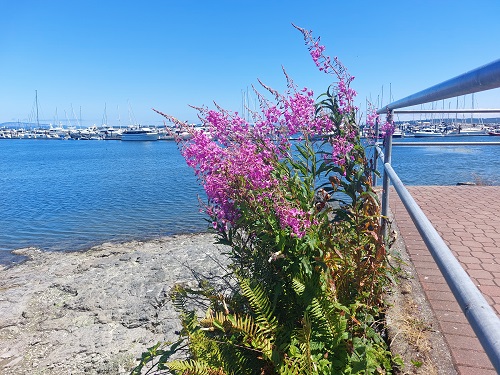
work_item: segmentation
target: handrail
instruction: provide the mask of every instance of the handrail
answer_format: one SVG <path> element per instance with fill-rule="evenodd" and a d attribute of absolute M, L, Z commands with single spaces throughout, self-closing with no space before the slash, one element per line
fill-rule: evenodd
<path fill-rule="evenodd" d="M 496 314 L 455 257 L 403 184 L 390 164 L 386 162 L 384 166 L 385 172 L 389 175 L 394 187 L 411 217 L 452 292 L 496 370 L 500 373 L 500 320 Z"/>
<path fill-rule="evenodd" d="M 500 319 L 481 293 L 471 280 L 456 258 L 404 186 L 391 166 L 392 142 L 392 135 L 388 133 L 384 142 L 384 153 L 380 148 L 378 142 L 375 146 L 374 169 L 380 154 L 384 156 L 384 168 L 382 202 L 382 214 L 385 222 L 387 215 L 389 203 L 389 187 L 391 182 L 413 221 L 467 319 L 497 372 L 500 374 Z M 476 69 L 389 104 L 378 110 L 377 114 L 387 114 L 387 122 L 391 123 L 395 108 L 402 108 L 471 93 L 483 91 L 500 87 L 500 59 Z M 395 145 L 429 146 L 434 145 L 451 146 L 465 142 L 415 142 L 410 144 L 406 143 L 395 143 Z M 498 142 L 483 142 L 488 145 L 499 144 Z M 378 118 L 375 126 L 378 134 Z"/>
<path fill-rule="evenodd" d="M 490 63 L 456 77 L 391 103 L 383 107 L 376 112 L 379 114 L 383 114 L 398 108 L 402 108 L 449 98 L 462 95 L 489 90 L 500 87 L 500 59 Z"/>

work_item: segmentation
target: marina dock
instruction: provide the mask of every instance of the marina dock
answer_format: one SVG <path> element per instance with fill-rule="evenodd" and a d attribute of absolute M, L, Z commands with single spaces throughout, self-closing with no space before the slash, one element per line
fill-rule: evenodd
<path fill-rule="evenodd" d="M 500 315 L 500 201 L 496 198 L 500 197 L 500 186 L 412 186 L 407 188 L 415 200 L 457 258 L 465 270 L 496 312 Z M 433 259 L 394 189 L 390 191 L 390 207 L 409 256 L 415 268 L 419 280 L 446 342 L 449 348 L 456 371 L 461 375 L 492 375 L 496 372 Z"/>

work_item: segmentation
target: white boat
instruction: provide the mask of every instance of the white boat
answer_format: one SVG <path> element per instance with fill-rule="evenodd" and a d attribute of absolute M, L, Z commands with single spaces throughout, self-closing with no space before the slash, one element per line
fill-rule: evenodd
<path fill-rule="evenodd" d="M 428 128 L 424 128 L 414 132 L 414 136 L 417 137 L 430 137 L 443 136 L 444 134 L 440 132 L 433 129 Z"/>
<path fill-rule="evenodd" d="M 402 138 L 404 137 L 404 133 L 400 128 L 396 128 L 394 131 L 394 132 L 392 136 L 394 138 Z"/>
<path fill-rule="evenodd" d="M 134 128 L 130 128 L 124 131 L 121 136 L 121 141 L 157 141 L 159 138 L 159 134 L 157 130 L 154 130 L 148 127 L 136 127 Z"/>
<path fill-rule="evenodd" d="M 463 128 L 459 127 L 459 128 L 448 133 L 447 135 L 458 135 L 462 136 L 469 135 L 479 135 L 477 136 L 483 135 L 487 135 L 487 129 L 483 127 L 469 127 Z"/>
<path fill-rule="evenodd" d="M 488 135 L 495 136 L 500 136 L 500 128 L 495 128 L 497 129 L 491 129 L 488 133 Z"/>
<path fill-rule="evenodd" d="M 85 129 L 79 130 L 78 133 L 77 137 L 78 139 L 89 140 L 98 135 L 98 128 L 94 125 L 89 127 L 88 127 Z"/>
<path fill-rule="evenodd" d="M 102 139 L 109 140 L 121 140 L 122 133 L 122 129 L 116 129 L 112 126 L 108 127 L 107 126 L 103 126 L 99 131 L 99 135 L 100 135 Z"/>
<path fill-rule="evenodd" d="M 6 130 L 2 130 L 4 131 L 0 131 L 0 139 L 8 139 L 12 138 L 10 131 Z"/>

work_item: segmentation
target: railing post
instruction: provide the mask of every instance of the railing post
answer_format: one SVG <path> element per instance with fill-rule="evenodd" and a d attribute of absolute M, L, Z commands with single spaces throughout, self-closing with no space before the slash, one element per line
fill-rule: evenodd
<path fill-rule="evenodd" d="M 377 170 L 379 153 L 378 152 L 377 147 L 374 147 L 373 162 L 373 186 L 377 186 Z M 375 120 L 374 139 L 375 145 L 378 141 L 379 131 L 379 124 L 378 115 Z"/>
<path fill-rule="evenodd" d="M 390 179 L 384 168 L 383 177 L 382 205 L 382 229 L 385 237 L 387 234 L 387 221 L 389 206 L 389 197 Z M 391 164 L 392 150 L 392 132 L 386 132 L 384 139 L 384 166 L 388 163 Z M 393 112 L 389 111 L 386 118 L 387 123 L 392 124 L 393 122 Z"/>

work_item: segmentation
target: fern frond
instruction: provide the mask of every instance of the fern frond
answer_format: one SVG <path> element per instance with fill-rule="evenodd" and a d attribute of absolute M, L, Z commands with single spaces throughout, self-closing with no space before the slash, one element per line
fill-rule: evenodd
<path fill-rule="evenodd" d="M 312 326 L 311 321 L 309 318 L 309 313 L 305 312 L 303 320 L 300 338 L 300 347 L 305 359 L 305 363 L 308 373 L 311 374 L 313 373 L 313 367 L 311 349 L 310 343 L 311 343 Z"/>
<path fill-rule="evenodd" d="M 334 300 L 328 295 L 328 291 L 316 290 L 319 292 L 317 296 L 303 296 L 307 293 L 308 285 L 297 277 L 292 280 L 292 286 L 295 292 L 302 298 L 304 302 L 308 304 L 305 308 L 306 311 L 303 324 L 310 323 L 315 337 L 321 336 L 330 350 L 336 348 L 345 339 L 347 323 L 345 316 L 349 316 L 349 309 Z M 305 342 L 305 337 L 301 337 L 301 341 Z M 304 336 L 305 330 L 302 334 Z"/>
<path fill-rule="evenodd" d="M 299 280 L 296 278 L 295 277 L 292 281 L 292 286 L 297 295 L 302 295 L 304 292 L 306 287 L 305 287 L 304 283 Z"/>
<path fill-rule="evenodd" d="M 217 353 L 220 358 L 224 357 L 238 357 L 238 363 L 242 363 L 248 358 L 237 353 L 246 353 L 251 356 L 268 359 L 271 359 L 273 351 L 274 337 L 265 329 L 258 325 L 252 317 L 247 315 L 238 315 L 226 314 L 222 312 L 214 312 L 209 309 L 205 317 L 200 322 L 203 331 L 213 332 L 215 336 L 210 335 L 204 336 L 207 341 L 210 341 L 217 346 Z M 234 336 L 235 332 L 241 334 L 240 336 Z M 196 341 L 201 342 L 199 336 Z M 221 336 L 218 332 L 222 332 Z"/>
<path fill-rule="evenodd" d="M 284 359 L 284 363 L 279 372 L 282 375 L 300 375 L 304 374 L 305 375 L 303 364 L 300 358 L 296 357 L 290 358 L 291 357 L 287 357 Z"/>
<path fill-rule="evenodd" d="M 269 335 L 268 331 L 257 324 L 251 316 L 240 316 L 234 315 L 232 316 L 228 316 L 228 318 L 232 324 L 232 330 L 237 331 L 243 334 L 242 345 L 255 351 L 262 353 L 263 357 L 270 360 L 272 357 L 275 339 L 273 335 Z"/>
<path fill-rule="evenodd" d="M 324 336 L 324 341 L 329 350 L 333 350 L 339 346 L 347 337 L 347 320 L 346 316 L 348 312 L 346 308 L 338 303 L 326 298 L 314 298 L 308 310 L 310 314 L 315 328 L 315 336 L 319 335 Z"/>
<path fill-rule="evenodd" d="M 244 316 L 234 315 L 230 315 L 226 318 L 232 323 L 234 329 L 238 330 L 244 334 L 248 337 L 252 337 L 256 335 L 258 328 L 251 316 L 246 315 Z"/>
<path fill-rule="evenodd" d="M 187 292 L 185 287 L 179 284 L 175 284 L 170 293 L 170 297 L 174 306 L 176 310 L 182 313 L 187 313 L 187 309 L 186 305 L 187 299 Z"/>
<path fill-rule="evenodd" d="M 203 362 L 199 361 L 189 360 L 183 361 L 173 361 L 168 364 L 169 369 L 183 375 L 229 375 L 221 368 L 215 368 Z"/>
<path fill-rule="evenodd" d="M 241 281 L 241 287 L 243 295 L 247 298 L 255 314 L 255 320 L 264 331 L 270 333 L 274 332 L 277 328 L 278 322 L 271 305 L 271 303 L 260 283 L 252 287 L 247 279 Z"/>

